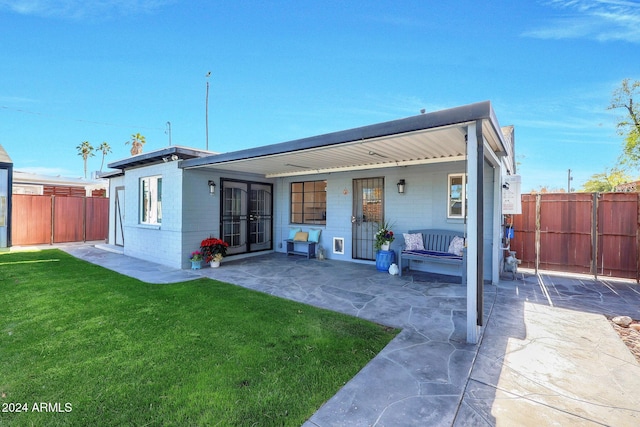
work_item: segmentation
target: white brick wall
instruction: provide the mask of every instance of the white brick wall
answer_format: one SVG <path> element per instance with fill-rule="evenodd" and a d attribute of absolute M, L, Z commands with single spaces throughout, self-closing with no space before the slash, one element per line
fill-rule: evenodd
<path fill-rule="evenodd" d="M 127 170 L 125 174 L 125 204 L 124 251 L 125 255 L 143 259 L 178 268 L 183 268 L 183 263 L 180 257 L 182 250 L 182 170 L 177 168 L 177 162 L 168 162 Z M 140 179 L 148 176 L 162 176 L 162 225 L 150 225 L 140 224 Z"/>

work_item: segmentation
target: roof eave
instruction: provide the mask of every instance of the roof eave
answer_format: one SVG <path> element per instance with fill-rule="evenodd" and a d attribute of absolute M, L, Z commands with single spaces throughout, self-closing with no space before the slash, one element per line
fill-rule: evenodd
<path fill-rule="evenodd" d="M 205 156 L 209 156 L 216 153 L 186 147 L 176 146 L 169 147 L 154 151 L 137 155 L 108 164 L 108 167 L 114 169 L 124 169 L 133 168 L 154 163 L 160 163 L 166 161 L 165 159 L 171 159 L 171 156 L 177 156 L 177 160 L 191 159 Z"/>

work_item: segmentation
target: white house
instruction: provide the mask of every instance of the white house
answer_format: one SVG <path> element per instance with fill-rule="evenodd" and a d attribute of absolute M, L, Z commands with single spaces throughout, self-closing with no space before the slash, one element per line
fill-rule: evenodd
<path fill-rule="evenodd" d="M 327 258 L 353 262 L 374 263 L 373 235 L 382 219 L 392 221 L 396 235 L 412 229 L 444 229 L 458 231 L 467 238 L 468 341 L 475 342 L 481 318 L 483 278 L 497 283 L 502 252 L 502 187 L 504 177 L 515 173 L 513 127 L 501 128 L 489 101 L 473 104 L 319 136 L 221 154 L 175 146 L 113 162 L 108 166 L 122 172 L 110 175 L 111 212 L 109 243 L 123 246 L 124 255 L 147 259 L 177 268 L 189 267 L 188 255 L 199 247 L 201 240 L 212 235 L 230 243 L 229 256 L 248 256 L 270 251 L 285 252 L 290 227 L 321 230 L 319 242 Z M 334 238 L 342 239 L 342 251 L 334 251 Z M 447 265 L 437 266 L 438 272 L 447 273 Z M 398 192 L 401 181 L 405 192 Z"/>

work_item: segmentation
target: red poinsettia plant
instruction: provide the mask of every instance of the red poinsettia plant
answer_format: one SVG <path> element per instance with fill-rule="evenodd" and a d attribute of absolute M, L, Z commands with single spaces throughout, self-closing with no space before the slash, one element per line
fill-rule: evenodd
<path fill-rule="evenodd" d="M 217 238 L 210 237 L 201 241 L 201 251 L 203 255 L 205 262 L 220 261 L 226 254 L 227 247 L 230 245 L 226 242 Z"/>

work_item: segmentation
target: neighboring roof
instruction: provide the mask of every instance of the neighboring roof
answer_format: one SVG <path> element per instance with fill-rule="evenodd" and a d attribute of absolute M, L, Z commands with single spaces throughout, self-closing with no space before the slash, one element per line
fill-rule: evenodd
<path fill-rule="evenodd" d="M 352 170 L 454 161 L 466 159 L 466 128 L 470 124 L 481 120 L 486 146 L 496 155 L 509 157 L 507 163 L 512 174 L 516 171 L 513 159 L 513 140 L 506 141 L 489 101 L 477 103 L 368 126 L 255 148 L 185 160 L 180 163 L 180 168 L 201 168 L 205 167 L 232 171 L 262 174 L 267 177 L 289 176 Z"/>
<path fill-rule="evenodd" d="M 8 164 L 12 164 L 13 163 L 10 157 L 1 144 L 0 147 L 0 163 Z"/>
<path fill-rule="evenodd" d="M 630 182 L 622 184 L 617 185 L 614 189 L 613 191 L 616 192 L 638 192 L 640 189 L 640 181 L 633 181 L 635 182 Z"/>
<path fill-rule="evenodd" d="M 79 178 L 72 178 L 68 177 L 43 175 L 15 170 L 13 172 L 13 184 L 16 185 L 22 184 L 41 185 L 47 185 L 70 186 L 77 187 L 100 186 L 106 186 L 106 180 L 90 180 Z"/>
<path fill-rule="evenodd" d="M 218 153 L 179 146 L 173 146 L 154 151 L 133 156 L 107 164 L 109 168 L 118 169 L 125 169 L 138 167 L 150 164 L 159 163 L 169 161 L 197 158 L 214 155 Z"/>

